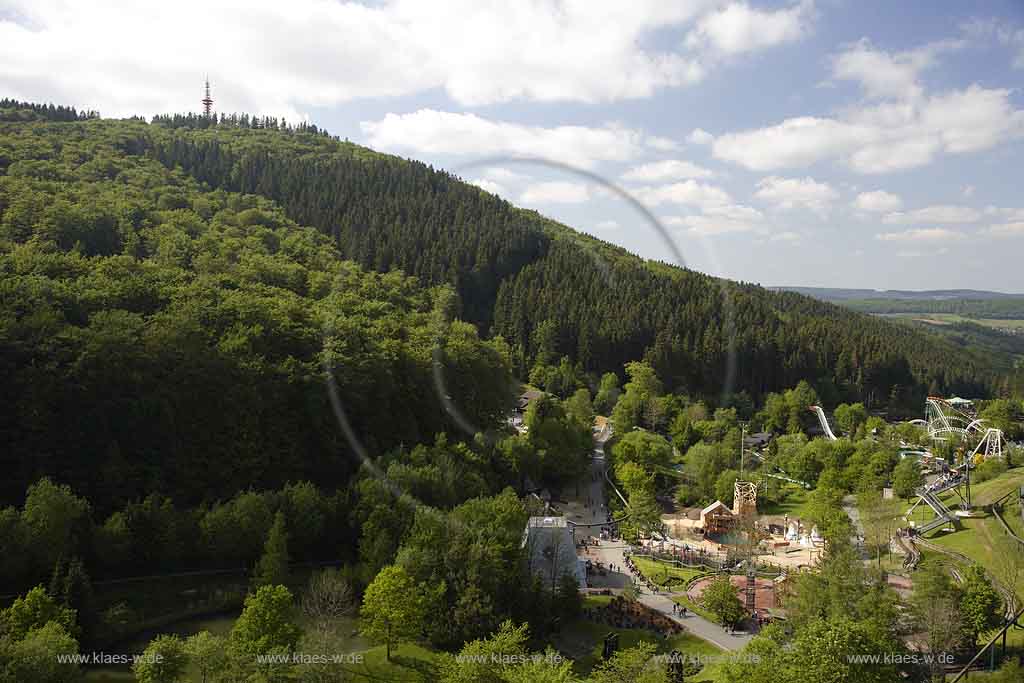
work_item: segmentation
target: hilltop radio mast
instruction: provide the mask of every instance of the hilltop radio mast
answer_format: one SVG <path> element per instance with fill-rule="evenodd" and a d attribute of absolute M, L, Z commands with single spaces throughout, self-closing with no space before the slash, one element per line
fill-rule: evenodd
<path fill-rule="evenodd" d="M 209 119 L 212 114 L 212 110 L 213 100 L 210 93 L 210 84 L 207 76 L 205 83 L 205 97 L 200 101 L 203 105 L 204 116 Z"/>

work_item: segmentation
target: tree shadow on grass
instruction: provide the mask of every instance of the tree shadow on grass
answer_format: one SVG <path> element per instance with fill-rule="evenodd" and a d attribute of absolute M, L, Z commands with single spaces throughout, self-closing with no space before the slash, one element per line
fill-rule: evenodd
<path fill-rule="evenodd" d="M 430 681 L 436 680 L 439 674 L 438 668 L 435 662 L 399 655 L 392 656 L 392 663 L 409 671 L 418 673 L 423 680 Z"/>

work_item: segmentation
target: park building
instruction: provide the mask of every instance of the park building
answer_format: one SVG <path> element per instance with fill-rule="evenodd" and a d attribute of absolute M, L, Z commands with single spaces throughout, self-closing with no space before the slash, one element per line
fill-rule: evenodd
<path fill-rule="evenodd" d="M 720 500 L 717 500 L 700 511 L 700 515 L 701 525 L 705 534 L 709 535 L 725 533 L 730 530 L 735 522 L 735 517 L 732 510 Z"/>
<path fill-rule="evenodd" d="M 564 516 L 549 516 L 547 517 L 531 517 L 524 532 L 522 546 L 527 550 L 526 555 L 531 574 L 540 577 L 544 585 L 550 589 L 557 586 L 559 580 L 563 574 L 571 574 L 582 588 L 586 586 L 586 572 L 585 561 L 577 557 L 573 530 Z"/>

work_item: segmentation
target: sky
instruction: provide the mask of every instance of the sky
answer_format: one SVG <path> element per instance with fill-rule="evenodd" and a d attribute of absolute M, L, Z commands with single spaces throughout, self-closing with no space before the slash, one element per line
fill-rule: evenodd
<path fill-rule="evenodd" d="M 316 123 L 331 133 L 381 151 L 426 161 L 513 202 L 649 258 L 682 264 L 712 274 L 760 284 L 897 289 L 975 288 L 1024 293 L 1024 0 L 957 2 L 866 0 L 737 1 L 733 0 L 584 0 L 335 2 L 324 0 L 193 2 L 0 0 L 0 97 L 75 105 L 113 117 L 199 110 L 204 77 L 210 78 L 216 110 L 267 114 Z M 590 173 L 639 200 L 660 222 L 660 232 L 632 205 Z"/>

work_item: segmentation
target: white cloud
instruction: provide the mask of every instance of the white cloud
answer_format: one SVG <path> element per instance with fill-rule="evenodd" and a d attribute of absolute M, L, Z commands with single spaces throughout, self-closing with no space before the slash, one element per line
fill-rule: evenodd
<path fill-rule="evenodd" d="M 557 203 L 574 204 L 586 202 L 590 199 L 589 187 L 584 184 L 565 181 L 550 181 L 533 184 L 527 187 L 522 194 L 519 201 L 523 204 L 552 204 Z"/>
<path fill-rule="evenodd" d="M 497 182 L 506 183 L 511 183 L 520 182 L 529 179 L 529 176 L 503 167 L 490 167 L 485 170 L 483 174 L 488 178 Z"/>
<path fill-rule="evenodd" d="M 994 237 L 1024 237 L 1024 221 L 1017 221 L 989 226 L 984 233 Z"/>
<path fill-rule="evenodd" d="M 931 243 L 955 241 L 959 241 L 966 238 L 962 232 L 950 230 L 942 228 L 923 228 L 921 229 L 915 229 L 899 232 L 881 233 L 876 235 L 876 239 L 883 241 L 909 243 L 907 242 L 926 243 Z"/>
<path fill-rule="evenodd" d="M 697 235 L 711 235 L 754 231 L 759 229 L 764 216 L 761 212 L 751 207 L 731 204 L 727 205 L 703 207 L 701 215 L 675 216 L 662 217 L 662 222 L 670 226 L 687 228 L 690 233 Z"/>
<path fill-rule="evenodd" d="M 953 42 L 934 43 L 917 49 L 895 53 L 891 53 L 874 48 L 867 38 L 848 46 L 832 60 L 832 76 L 838 80 L 849 80 L 859 82 L 868 96 L 877 98 L 888 97 L 903 99 L 918 97 L 924 92 L 919 82 L 919 74 L 926 68 L 934 65 L 936 56 L 939 52 L 957 47 L 959 43 Z"/>
<path fill-rule="evenodd" d="M 817 182 L 812 177 L 798 178 L 784 178 L 776 176 L 770 176 L 758 182 L 758 189 L 755 196 L 768 202 L 780 209 L 790 209 L 803 208 L 819 213 L 827 212 L 832 202 L 838 198 L 839 194 L 836 190 L 826 183 Z"/>
<path fill-rule="evenodd" d="M 852 204 L 853 207 L 861 211 L 878 212 L 892 212 L 901 208 L 903 203 L 901 198 L 898 195 L 887 192 L 881 190 L 859 193 Z"/>
<path fill-rule="evenodd" d="M 609 219 L 600 221 L 595 225 L 595 228 L 600 231 L 612 231 L 621 228 L 618 222 L 614 220 Z"/>
<path fill-rule="evenodd" d="M 660 186 L 651 186 L 638 188 L 633 192 L 637 198 L 646 203 L 653 205 L 665 203 L 674 203 L 700 207 L 704 209 L 724 207 L 732 203 L 730 195 L 723 189 L 714 185 L 701 183 L 692 180 Z"/>
<path fill-rule="evenodd" d="M 659 89 L 696 83 L 706 75 L 700 55 L 677 50 L 648 49 L 647 35 L 657 30 L 686 30 L 712 0 L 672 2 L 588 3 L 565 0 L 538 0 L 528 3 L 482 3 L 471 0 L 425 3 L 412 0 L 356 1 L 294 0 L 286 3 L 258 0 L 218 3 L 184 0 L 175 3 L 125 2 L 68 3 L 61 0 L 7 0 L 0 18 L 0 91 L 22 99 L 53 100 L 99 109 L 108 115 L 147 114 L 199 109 L 201 76 L 209 69 L 218 109 L 282 113 L 292 118 L 311 106 L 327 106 L 359 98 L 401 96 L 440 88 L 461 105 L 474 106 L 517 100 L 598 102 L 650 96 Z"/>
<path fill-rule="evenodd" d="M 708 206 L 704 208 L 704 213 L 711 215 L 736 221 L 757 222 L 763 220 L 764 214 L 760 211 L 752 207 L 741 205 L 730 204 L 719 206 Z"/>
<path fill-rule="evenodd" d="M 874 133 L 868 127 L 855 126 L 832 119 L 809 117 L 799 117 L 786 120 L 775 126 L 717 136 L 713 144 L 713 153 L 716 158 L 737 163 L 751 170 L 759 171 L 806 166 L 830 157 L 844 154 L 871 139 Z"/>
<path fill-rule="evenodd" d="M 360 124 L 371 147 L 388 150 L 407 150 L 418 153 L 487 156 L 491 155 L 536 156 L 586 167 L 592 166 L 599 161 L 626 161 L 638 155 L 642 148 L 642 133 L 612 124 L 601 128 L 574 126 L 540 127 L 487 119 L 471 113 L 456 113 L 422 109 L 408 114 L 389 113 L 380 121 L 365 121 Z"/>
<path fill-rule="evenodd" d="M 468 181 L 469 183 L 495 195 L 506 195 L 507 193 L 504 187 L 500 183 L 487 179 L 476 179 Z"/>
<path fill-rule="evenodd" d="M 847 163 L 854 170 L 866 174 L 891 172 L 914 168 L 925 165 L 930 162 L 941 147 L 940 141 L 934 137 L 914 137 L 904 140 L 896 140 L 883 144 L 872 144 L 856 151 L 849 158 Z"/>
<path fill-rule="evenodd" d="M 667 152 L 677 151 L 681 146 L 675 141 L 669 138 L 654 136 L 648 136 L 645 141 L 646 145 L 658 151 Z"/>
<path fill-rule="evenodd" d="M 984 211 L 985 215 L 991 216 L 993 215 L 1001 217 L 1004 221 L 1011 222 L 1024 221 L 1024 208 L 999 207 L 991 206 L 987 206 Z"/>
<path fill-rule="evenodd" d="M 687 228 L 691 234 L 708 236 L 721 234 L 749 232 L 757 227 L 747 222 L 733 220 L 726 217 L 703 215 L 692 215 L 683 217 L 673 217 L 666 219 L 666 223 Z"/>
<path fill-rule="evenodd" d="M 713 171 L 684 160 L 666 160 L 644 164 L 633 168 L 622 175 L 623 179 L 629 181 L 656 182 L 669 180 L 696 179 L 709 178 L 715 175 Z"/>
<path fill-rule="evenodd" d="M 937 205 L 906 212 L 896 212 L 888 214 L 882 219 L 885 224 L 920 224 L 924 223 L 941 224 L 959 224 L 976 222 L 982 217 L 982 213 L 974 208 L 961 206 L 945 205 Z"/>
<path fill-rule="evenodd" d="M 774 11 L 767 11 L 753 8 L 745 2 L 734 2 L 701 18 L 694 29 L 687 35 L 686 43 L 690 48 L 710 49 L 723 55 L 736 55 L 798 40 L 810 32 L 813 18 L 813 3 L 807 0 L 791 7 Z"/>
<path fill-rule="evenodd" d="M 714 140 L 714 136 L 710 133 L 700 128 L 692 130 L 687 139 L 691 144 L 702 145 L 710 145 Z"/>
<path fill-rule="evenodd" d="M 878 106 L 851 109 L 841 118 L 799 117 L 785 120 L 773 126 L 723 135 L 716 138 L 713 147 L 713 156 L 759 171 L 805 166 L 835 158 L 859 173 L 881 173 L 921 166 L 932 161 L 939 152 L 958 154 L 988 149 L 1003 141 L 1019 138 L 1024 134 L 1024 110 L 1013 109 L 1008 89 L 988 89 L 974 84 L 966 89 L 923 98 L 915 103 L 884 103 Z"/>

